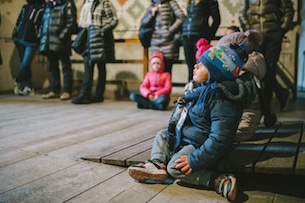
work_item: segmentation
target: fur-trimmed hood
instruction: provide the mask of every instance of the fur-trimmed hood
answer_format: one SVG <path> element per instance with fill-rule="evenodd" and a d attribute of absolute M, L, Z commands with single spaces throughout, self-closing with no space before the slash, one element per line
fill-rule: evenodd
<path fill-rule="evenodd" d="M 240 102 L 243 108 L 250 106 L 254 99 L 257 93 L 257 88 L 255 83 L 253 79 L 254 75 L 251 72 L 247 71 L 245 73 L 240 76 L 234 81 L 225 81 L 221 83 L 218 83 L 218 88 L 220 95 L 221 95 L 231 100 L 237 101 Z"/>

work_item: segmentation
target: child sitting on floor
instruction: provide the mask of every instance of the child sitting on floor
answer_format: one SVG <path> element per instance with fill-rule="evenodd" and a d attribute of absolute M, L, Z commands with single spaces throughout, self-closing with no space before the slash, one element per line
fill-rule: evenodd
<path fill-rule="evenodd" d="M 150 180 L 163 182 L 167 179 L 168 175 L 176 179 L 180 179 L 182 183 L 209 187 L 226 198 L 230 201 L 234 200 L 236 196 L 237 185 L 235 176 L 231 174 L 218 174 L 216 167 L 217 163 L 231 151 L 234 138 L 242 112 L 242 107 L 240 104 L 246 97 L 240 97 L 241 101 L 235 101 L 228 99 L 227 95 L 218 86 L 219 83 L 227 80 L 234 81 L 248 58 L 248 54 L 244 47 L 236 44 L 227 44 L 219 47 L 213 47 L 204 52 L 199 61 L 194 67 L 193 74 L 194 88 L 183 97 L 178 99 L 176 107 L 171 117 L 167 128 L 158 132 L 153 143 L 150 160 L 129 167 L 128 170 L 129 175 L 136 180 L 143 182 Z"/>
<path fill-rule="evenodd" d="M 130 93 L 130 100 L 137 102 L 137 107 L 143 109 L 148 109 L 165 110 L 169 103 L 170 99 L 170 95 L 172 87 L 171 76 L 169 72 L 165 72 L 165 67 L 163 54 L 160 52 L 156 52 L 151 55 L 149 62 L 150 71 L 146 73 L 143 81 L 140 86 L 140 94 L 134 93 Z"/>

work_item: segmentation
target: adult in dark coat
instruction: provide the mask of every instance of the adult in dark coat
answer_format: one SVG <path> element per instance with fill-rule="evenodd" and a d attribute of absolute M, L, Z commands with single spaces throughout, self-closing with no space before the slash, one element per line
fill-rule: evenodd
<path fill-rule="evenodd" d="M 88 43 L 82 55 L 84 59 L 84 67 L 85 67 L 81 89 L 79 94 L 77 98 L 72 99 L 72 103 L 77 104 L 86 104 L 104 101 L 104 94 L 106 82 L 106 62 L 114 60 L 115 56 L 114 48 L 114 44 L 113 29 L 118 25 L 118 20 L 113 6 L 109 0 L 86 0 L 84 3 L 80 14 L 79 27 L 83 28 L 88 29 Z M 95 64 L 97 64 L 98 70 L 98 82 L 96 88 L 95 95 L 91 98 L 91 91 L 93 83 L 93 79 L 94 69 Z"/>
<path fill-rule="evenodd" d="M 186 62 L 188 66 L 188 81 L 192 80 L 194 66 L 196 63 L 196 59 L 195 55 L 197 50 L 196 43 L 200 38 L 205 38 L 210 42 L 215 36 L 217 30 L 220 24 L 220 17 L 218 1 L 216 0 L 189 0 L 187 11 L 187 15 L 182 26 L 183 45 Z M 212 22 L 213 23 L 209 24 L 209 18 L 212 17 Z"/>
<path fill-rule="evenodd" d="M 262 45 L 258 50 L 264 55 L 266 62 L 267 72 L 263 80 L 265 84 L 263 88 L 261 99 L 261 106 L 264 117 L 264 123 L 267 127 L 271 127 L 276 123 L 277 117 L 271 110 L 271 104 L 273 93 L 274 92 L 280 103 L 281 110 L 285 110 L 288 105 L 290 92 L 288 88 L 283 88 L 276 79 L 277 68 L 278 70 L 277 62 L 278 62 L 282 47 L 282 40 L 284 36 L 290 28 L 294 15 L 294 11 L 291 0 L 242 0 L 240 5 L 239 18 L 241 26 L 244 31 L 251 29 L 255 29 L 261 32 L 263 39 Z"/>
<path fill-rule="evenodd" d="M 59 96 L 61 100 L 66 100 L 71 98 L 72 86 L 73 81 L 71 63 L 70 59 L 71 53 L 71 34 L 75 31 L 76 27 L 76 8 L 73 0 L 48 0 L 50 1 L 46 4 L 46 8 L 43 17 L 42 24 L 39 31 L 40 45 L 40 52 L 47 57 L 47 63 L 48 71 L 50 75 L 50 92 L 42 95 L 43 99 L 59 98 Z M 63 93 L 60 97 L 61 84 L 60 83 L 60 76 L 59 61 L 61 61 L 63 76 Z"/>

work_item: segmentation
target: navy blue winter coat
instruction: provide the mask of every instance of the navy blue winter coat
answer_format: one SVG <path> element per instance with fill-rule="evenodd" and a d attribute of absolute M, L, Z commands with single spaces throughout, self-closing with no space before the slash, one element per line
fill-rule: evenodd
<path fill-rule="evenodd" d="M 236 95 L 234 94 L 221 83 L 203 84 L 198 86 L 188 93 L 182 98 L 178 100 L 178 104 L 170 120 L 167 132 L 167 136 L 169 139 L 169 144 L 171 149 L 174 153 L 179 150 L 181 146 L 189 145 L 189 144 L 193 145 L 196 149 L 188 154 L 188 161 L 193 171 L 197 171 L 203 168 L 209 168 L 215 166 L 223 157 L 231 152 L 233 143 L 242 113 L 244 107 L 250 104 L 254 97 L 254 84 L 248 79 L 244 81 L 238 79 L 238 85 L 236 85 Z M 184 120 L 182 114 L 179 112 L 179 107 L 182 107 L 184 112 L 187 112 Z"/>
<path fill-rule="evenodd" d="M 207 39 L 209 41 L 213 39 L 220 24 L 221 19 L 220 17 L 218 1 L 216 0 L 201 0 L 200 3 L 196 4 L 195 5 L 194 1 L 190 1 L 190 2 L 187 9 L 187 15 L 182 26 L 182 35 L 186 37 L 197 36 Z M 210 26 L 209 20 L 210 16 L 212 19 L 212 23 Z"/>

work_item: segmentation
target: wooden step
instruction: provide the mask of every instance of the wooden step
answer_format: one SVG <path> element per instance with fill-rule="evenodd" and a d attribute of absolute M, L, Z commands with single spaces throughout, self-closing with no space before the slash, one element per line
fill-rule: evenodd
<path fill-rule="evenodd" d="M 283 174 L 290 174 L 305 175 L 305 144 L 303 136 L 304 122 L 302 121 L 289 121 L 284 122 L 278 122 L 273 128 L 266 128 L 261 125 L 257 130 L 255 135 L 250 140 L 233 144 L 233 151 L 219 163 L 218 168 L 219 171 L 239 172 L 260 173 Z M 129 167 L 132 163 L 133 164 L 149 159 L 154 136 L 152 134 L 148 139 L 138 140 L 131 140 L 116 151 L 110 154 L 98 155 L 102 163 Z"/>

